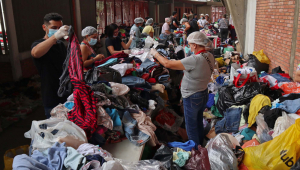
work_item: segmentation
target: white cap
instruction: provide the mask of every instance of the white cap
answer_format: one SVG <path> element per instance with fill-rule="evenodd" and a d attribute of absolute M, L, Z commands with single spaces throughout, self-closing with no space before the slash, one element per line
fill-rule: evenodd
<path fill-rule="evenodd" d="M 204 16 L 204 14 L 200 14 L 200 16 Z"/>
<path fill-rule="evenodd" d="M 146 22 L 145 25 L 151 25 L 153 22 L 153 18 L 149 18 Z"/>
<path fill-rule="evenodd" d="M 193 43 L 198 45 L 205 46 L 205 48 L 208 44 L 210 40 L 209 40 L 205 34 L 199 31 L 197 31 L 192 33 L 188 36 L 187 40 L 189 43 Z"/>
<path fill-rule="evenodd" d="M 209 16 L 207 13 L 206 16 Z"/>
<path fill-rule="evenodd" d="M 134 21 L 135 24 L 143 23 L 144 21 L 144 19 L 140 17 L 139 18 L 135 18 Z"/>
<path fill-rule="evenodd" d="M 97 32 L 96 28 L 95 28 L 91 26 L 88 26 L 84 28 L 81 33 L 83 37 L 87 36 L 88 35 L 89 36 L 97 33 Z"/>
<path fill-rule="evenodd" d="M 181 25 L 183 22 L 188 22 L 188 19 L 184 18 L 182 18 L 180 22 Z"/>

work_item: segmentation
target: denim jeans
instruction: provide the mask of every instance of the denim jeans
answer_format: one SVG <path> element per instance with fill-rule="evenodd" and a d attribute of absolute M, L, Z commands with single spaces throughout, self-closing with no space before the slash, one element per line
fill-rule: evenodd
<path fill-rule="evenodd" d="M 128 139 L 129 141 L 138 146 L 140 146 L 147 142 L 150 138 L 150 136 L 140 131 L 137 127 L 137 122 L 136 120 L 132 118 L 131 114 L 127 111 L 125 111 L 124 114 L 122 121 L 124 126 L 125 135 Z"/>
<path fill-rule="evenodd" d="M 127 77 L 122 77 L 122 84 L 124 84 L 131 88 L 138 87 L 147 88 L 145 89 L 150 89 L 153 87 L 150 84 L 143 79 L 135 76 L 125 76 Z"/>
<path fill-rule="evenodd" d="M 164 34 L 160 34 L 159 38 L 162 40 L 163 40 L 167 39 L 168 35 Z"/>
<path fill-rule="evenodd" d="M 160 83 L 164 83 L 168 82 L 170 76 L 168 75 L 162 75 L 158 77 L 158 82 Z"/>
<path fill-rule="evenodd" d="M 154 66 L 157 65 L 156 63 L 147 58 L 140 66 L 140 69 L 144 69 L 148 71 L 149 70 Z"/>
<path fill-rule="evenodd" d="M 206 90 L 199 92 L 195 93 L 189 97 L 187 98 L 183 98 L 184 113 L 186 128 L 187 133 L 189 140 L 193 140 L 196 144 L 196 146 L 201 145 L 202 145 L 204 136 L 203 123 L 203 112 L 205 109 L 208 98 L 208 91 L 206 88 Z"/>
<path fill-rule="evenodd" d="M 51 117 L 50 113 L 54 107 L 50 107 L 44 106 L 44 109 L 47 120 L 48 119 Z"/>
<path fill-rule="evenodd" d="M 290 79 L 284 77 L 277 73 L 275 74 L 271 74 L 271 76 L 275 78 L 278 82 L 278 83 L 283 82 L 291 82 L 291 80 L 288 80 Z"/>
<path fill-rule="evenodd" d="M 224 133 L 237 132 L 239 130 L 240 120 L 241 120 L 242 108 L 228 108 L 224 114 L 224 118 L 220 121 L 217 122 L 215 126 L 215 130 L 216 134 L 220 133 Z"/>

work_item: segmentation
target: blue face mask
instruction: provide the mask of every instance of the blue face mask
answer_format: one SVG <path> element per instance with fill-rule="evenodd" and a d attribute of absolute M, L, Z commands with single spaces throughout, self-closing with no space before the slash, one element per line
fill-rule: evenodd
<path fill-rule="evenodd" d="M 52 36 L 59 30 L 55 29 L 49 29 L 48 37 L 50 38 Z"/>
<path fill-rule="evenodd" d="M 89 42 L 90 45 L 92 46 L 96 44 L 97 43 L 97 39 L 91 38 Z"/>
<path fill-rule="evenodd" d="M 185 28 L 185 25 L 182 25 L 182 28 Z"/>

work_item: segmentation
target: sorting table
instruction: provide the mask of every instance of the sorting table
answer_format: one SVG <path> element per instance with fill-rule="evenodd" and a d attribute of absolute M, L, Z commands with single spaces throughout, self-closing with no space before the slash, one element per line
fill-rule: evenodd
<path fill-rule="evenodd" d="M 132 162 L 136 162 L 140 160 L 141 160 L 142 155 L 144 150 L 145 144 L 141 146 L 137 146 L 132 143 L 127 139 L 121 142 L 112 144 L 107 144 L 102 147 L 104 149 L 111 153 L 114 158 L 116 158 Z"/>

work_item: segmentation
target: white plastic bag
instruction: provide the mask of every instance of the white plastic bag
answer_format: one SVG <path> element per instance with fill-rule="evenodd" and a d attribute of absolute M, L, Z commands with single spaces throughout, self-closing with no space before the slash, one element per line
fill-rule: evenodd
<path fill-rule="evenodd" d="M 32 121 L 31 129 L 23 135 L 27 138 L 31 138 L 33 141 L 32 146 L 34 151 L 35 150 L 37 149 L 41 151 L 48 149 L 56 142 L 58 142 L 62 139 L 68 137 L 72 137 L 77 140 L 82 142 L 87 143 L 87 140 L 85 132 L 78 126 L 72 122 L 68 120 L 59 119 L 53 118 L 52 118 L 40 121 Z"/>
<path fill-rule="evenodd" d="M 269 141 L 273 139 L 272 136 L 269 135 L 269 129 L 267 124 L 264 120 L 264 118 L 262 114 L 259 114 L 256 118 L 257 128 L 256 133 L 258 137 L 260 142 L 263 143 Z"/>
<path fill-rule="evenodd" d="M 295 119 L 294 119 L 286 114 L 286 112 L 282 112 L 282 116 L 277 118 L 277 119 L 275 123 L 274 129 L 274 133 L 272 135 L 273 139 L 274 138 L 278 136 L 292 125 L 295 123 Z"/>
<path fill-rule="evenodd" d="M 155 41 L 149 36 L 147 36 L 147 38 L 145 40 L 145 44 L 144 48 L 149 48 L 153 45 Z"/>
<path fill-rule="evenodd" d="M 253 70 L 250 73 L 246 74 L 240 74 L 235 68 L 231 66 L 230 77 L 230 81 L 238 88 L 243 87 L 246 83 L 253 82 L 258 82 L 259 80 L 255 68 L 246 66 L 244 67 L 243 68 L 243 69 L 248 70 Z"/>

